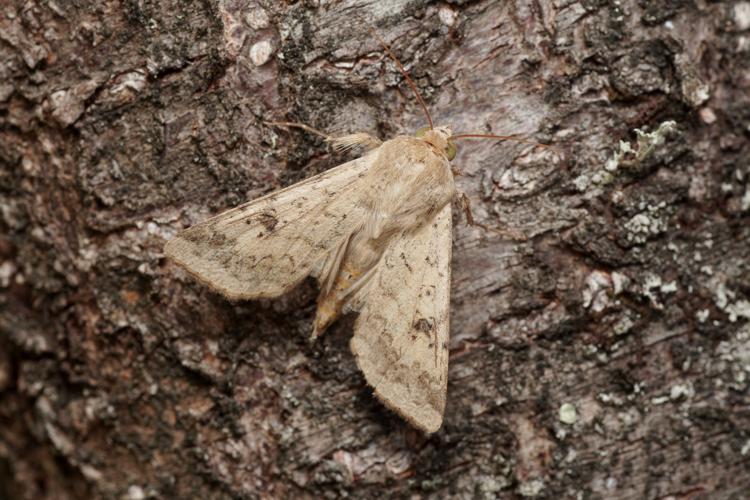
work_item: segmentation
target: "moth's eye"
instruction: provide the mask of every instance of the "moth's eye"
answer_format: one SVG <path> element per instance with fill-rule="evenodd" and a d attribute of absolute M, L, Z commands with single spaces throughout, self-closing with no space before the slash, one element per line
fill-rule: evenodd
<path fill-rule="evenodd" d="M 451 142 L 448 142 L 446 148 L 445 152 L 448 160 L 451 161 L 454 159 L 457 153 L 457 149 L 455 145 Z"/>
<path fill-rule="evenodd" d="M 423 137 L 426 133 L 426 132 L 430 130 L 430 127 L 428 126 L 420 128 L 416 132 L 416 137 Z"/>

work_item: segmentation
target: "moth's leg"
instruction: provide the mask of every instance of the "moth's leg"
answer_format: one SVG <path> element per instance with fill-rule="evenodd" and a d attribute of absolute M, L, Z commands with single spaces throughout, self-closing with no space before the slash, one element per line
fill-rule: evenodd
<path fill-rule="evenodd" d="M 460 208 L 464 212 L 468 226 L 473 226 L 477 225 L 474 220 L 473 215 L 470 204 L 470 199 L 464 192 L 460 191 L 456 191 L 456 201 Z M 482 227 L 481 225 L 478 227 Z"/>
<path fill-rule="evenodd" d="M 470 199 L 463 191 L 457 191 L 456 200 L 459 206 L 464 212 L 466 219 L 468 225 L 479 227 L 485 230 L 494 232 L 506 238 L 518 241 L 526 241 L 528 238 L 524 233 L 510 228 L 503 228 L 489 227 L 476 221 L 473 216 L 470 203 Z"/>
<path fill-rule="evenodd" d="M 368 151 L 382 145 L 382 141 L 379 139 L 366 133 L 356 133 L 339 136 L 332 136 L 325 133 L 305 124 L 296 122 L 264 122 L 268 125 L 286 128 L 298 128 L 321 137 L 327 142 L 338 152 L 344 152 L 359 148 L 364 151 Z"/>

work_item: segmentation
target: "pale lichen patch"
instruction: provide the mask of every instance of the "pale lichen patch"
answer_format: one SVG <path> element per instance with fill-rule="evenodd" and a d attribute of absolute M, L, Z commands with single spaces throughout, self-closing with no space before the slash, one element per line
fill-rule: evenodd
<path fill-rule="evenodd" d="M 570 425 L 574 424 L 577 420 L 577 411 L 574 405 L 570 403 L 564 403 L 560 406 L 559 413 L 559 419 L 562 423 Z"/>
<path fill-rule="evenodd" d="M 744 195 L 741 199 L 740 203 L 740 207 L 743 212 L 750 210 L 750 184 L 748 184 L 745 189 Z"/>
<path fill-rule="evenodd" d="M 589 274 L 585 281 L 585 287 L 582 293 L 582 300 L 584 308 L 591 308 L 592 311 L 599 312 L 606 308 L 610 301 L 608 291 L 613 289 L 611 276 L 606 272 L 595 270 Z"/>
<path fill-rule="evenodd" d="M 438 16 L 442 24 L 446 26 L 451 27 L 455 25 L 458 15 L 456 11 L 448 4 L 444 4 L 439 7 L 438 12 Z"/>
<path fill-rule="evenodd" d="M 146 498 L 146 495 L 142 487 L 138 485 L 131 485 L 127 491 L 127 500 L 142 500 Z"/>
<path fill-rule="evenodd" d="M 661 277 L 655 274 L 650 274 L 646 276 L 642 286 L 643 295 L 648 298 L 651 303 L 655 308 L 660 310 L 664 308 L 664 306 L 661 302 L 658 292 L 664 293 L 665 287 L 668 293 L 671 291 L 671 284 L 664 284 Z"/>
<path fill-rule="evenodd" d="M 647 213 L 643 212 L 635 215 L 624 224 L 625 228 L 628 232 L 626 237 L 629 242 L 636 244 L 644 244 L 650 236 L 655 236 L 666 232 L 668 228 L 667 221 L 662 217 L 653 213 Z"/>
<path fill-rule="evenodd" d="M 535 497 L 539 495 L 544 489 L 544 482 L 540 479 L 532 479 L 521 484 L 518 489 L 519 494 L 524 497 Z"/>
<path fill-rule="evenodd" d="M 255 30 L 260 30 L 264 29 L 268 27 L 270 23 L 270 19 L 266 10 L 260 7 L 256 7 L 251 9 L 250 11 L 245 14 L 244 19 L 245 23 L 250 27 Z"/>
<path fill-rule="evenodd" d="M 733 323 L 742 318 L 746 319 L 750 319 L 750 301 L 744 299 L 728 305 L 725 309 L 729 317 L 729 321 Z"/>
<path fill-rule="evenodd" d="M 750 29 L 750 2 L 744 1 L 738 3 L 734 5 L 733 14 L 736 26 L 739 31 Z"/>
<path fill-rule="evenodd" d="M 744 391 L 748 384 L 748 380 L 750 373 L 750 324 L 747 324 L 727 340 L 721 342 L 716 351 L 718 359 L 725 364 L 732 376 L 732 381 L 730 385 L 738 391 Z"/>
<path fill-rule="evenodd" d="M 671 387 L 669 396 L 671 400 L 690 399 L 695 395 L 695 391 L 693 386 L 691 382 L 687 382 L 683 384 L 677 384 Z"/>
<path fill-rule="evenodd" d="M 750 319 L 750 301 L 743 299 L 737 299 L 737 294 L 732 290 L 728 288 L 723 282 L 718 285 L 714 291 L 714 304 L 728 315 L 729 322 L 735 323 L 739 318 Z"/>
<path fill-rule="evenodd" d="M 656 149 L 665 143 L 667 137 L 671 134 L 677 131 L 677 124 L 673 121 L 665 121 L 659 125 L 657 129 L 651 132 L 647 132 L 639 128 L 633 129 L 637 136 L 635 149 L 628 142 L 620 141 L 618 149 L 604 165 L 604 170 L 613 174 L 621 167 L 631 167 L 641 163 L 652 155 Z"/>
<path fill-rule="evenodd" d="M 249 54 L 251 60 L 255 66 L 261 66 L 267 63 L 271 58 L 275 50 L 273 44 L 268 40 L 262 40 L 252 45 Z"/>

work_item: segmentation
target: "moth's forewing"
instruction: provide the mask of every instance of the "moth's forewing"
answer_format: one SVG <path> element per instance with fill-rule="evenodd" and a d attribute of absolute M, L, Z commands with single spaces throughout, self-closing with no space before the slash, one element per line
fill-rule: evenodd
<path fill-rule="evenodd" d="M 296 184 L 217 215 L 182 232 L 166 244 L 165 253 L 202 282 L 233 300 L 278 296 L 291 289 L 312 273 L 328 252 L 335 247 L 361 222 L 363 215 L 356 201 L 362 186 L 362 173 L 370 169 L 374 155 L 366 155 Z"/>
<path fill-rule="evenodd" d="M 442 423 L 446 398 L 447 380 L 452 240 L 451 204 L 448 204 L 431 220 L 414 233 L 402 236 L 391 245 L 384 256 L 378 274 L 369 288 L 355 324 L 355 333 L 351 341 L 351 347 L 366 378 L 384 404 L 418 428 L 428 433 L 436 432 Z"/>

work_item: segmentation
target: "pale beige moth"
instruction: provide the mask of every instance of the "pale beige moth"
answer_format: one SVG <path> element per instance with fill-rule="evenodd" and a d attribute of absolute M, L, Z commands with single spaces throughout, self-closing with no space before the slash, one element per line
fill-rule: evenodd
<path fill-rule="evenodd" d="M 164 253 L 199 280 L 232 300 L 277 297 L 291 290 L 309 276 L 316 278 L 320 289 L 312 337 L 317 337 L 343 313 L 358 312 L 350 345 L 360 369 L 379 400 L 418 429 L 430 434 L 440 429 L 445 409 L 448 371 L 452 233 L 452 202 L 458 198 L 450 163 L 457 153 L 452 139 L 468 137 L 508 138 L 473 134 L 454 135 L 449 127 L 434 126 L 421 97 L 400 63 L 381 40 L 389 56 L 394 60 L 425 111 L 429 125 L 413 136 L 400 135 L 384 142 L 363 132 L 330 139 L 335 149 L 361 148 L 363 156 L 303 181 L 227 211 L 183 231 L 167 243 Z"/>

